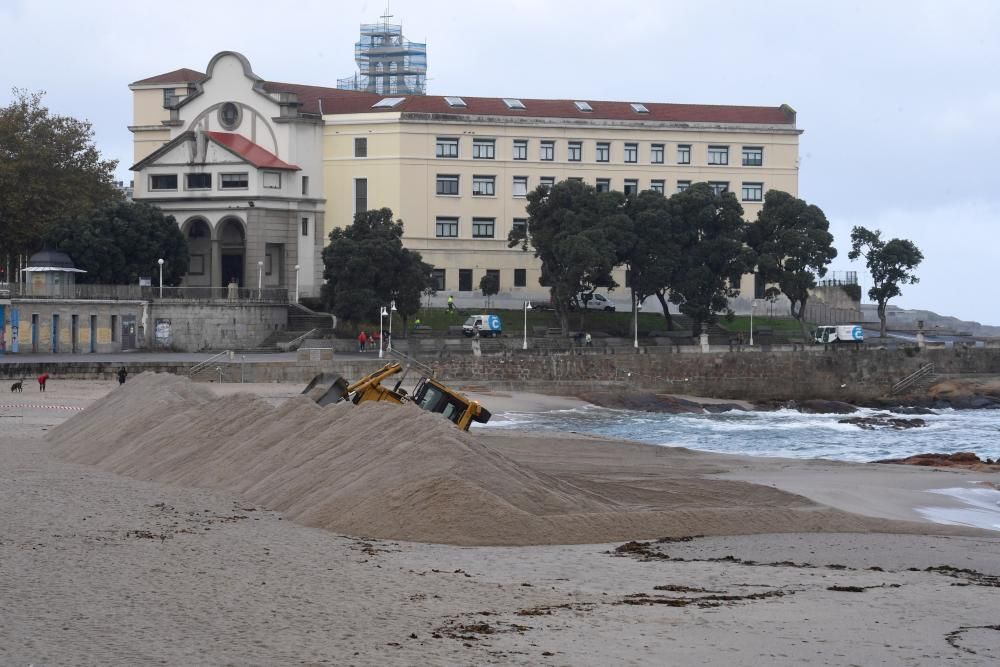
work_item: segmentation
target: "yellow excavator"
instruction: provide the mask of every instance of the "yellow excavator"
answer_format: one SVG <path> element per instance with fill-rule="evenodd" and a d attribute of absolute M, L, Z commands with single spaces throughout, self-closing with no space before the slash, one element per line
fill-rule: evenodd
<path fill-rule="evenodd" d="M 487 423 L 491 417 L 491 413 L 477 401 L 470 399 L 431 377 L 422 377 L 411 393 L 400 387 L 406 375 L 392 387 L 383 386 L 382 382 L 404 370 L 399 362 L 391 362 L 351 384 L 340 375 L 325 373 L 315 376 L 302 393 L 308 395 L 320 405 L 326 405 L 348 400 L 356 404 L 366 401 L 386 401 L 401 404 L 411 402 L 424 410 L 442 415 L 462 430 L 469 430 L 472 422 Z"/>

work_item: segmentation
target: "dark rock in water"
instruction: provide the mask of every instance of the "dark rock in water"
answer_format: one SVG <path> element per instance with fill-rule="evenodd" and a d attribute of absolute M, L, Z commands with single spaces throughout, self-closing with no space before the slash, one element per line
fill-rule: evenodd
<path fill-rule="evenodd" d="M 917 406 L 897 406 L 887 408 L 895 414 L 922 415 L 936 414 L 933 410 L 927 407 Z"/>
<path fill-rule="evenodd" d="M 901 459 L 887 459 L 875 461 L 875 463 L 880 463 L 910 465 L 930 467 L 946 467 L 985 471 L 995 471 L 1000 469 L 1000 461 L 982 460 L 974 452 L 958 452 L 953 454 L 933 453 L 920 454 Z"/>
<path fill-rule="evenodd" d="M 926 426 L 926 422 L 918 418 L 897 418 L 887 414 L 880 414 L 868 417 L 853 417 L 839 420 L 839 423 L 853 424 L 863 429 L 870 430 L 877 428 L 890 428 L 899 430 Z"/>
<path fill-rule="evenodd" d="M 802 413 L 811 414 L 850 414 L 856 412 L 857 408 L 850 404 L 838 401 L 814 399 L 801 401 L 788 407 L 793 407 Z"/>

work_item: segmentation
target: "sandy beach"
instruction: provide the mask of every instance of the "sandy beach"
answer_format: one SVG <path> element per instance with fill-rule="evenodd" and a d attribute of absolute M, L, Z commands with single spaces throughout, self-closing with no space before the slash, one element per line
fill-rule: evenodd
<path fill-rule="evenodd" d="M 926 491 L 1000 481 L 997 475 L 900 467 L 726 456 L 588 437 L 484 430 L 458 435 L 427 423 L 438 448 L 404 440 L 410 413 L 322 413 L 294 398 L 301 388 L 288 385 L 215 385 L 176 389 L 176 420 L 151 403 L 143 414 L 143 383 L 130 380 L 124 389 L 100 382 L 52 382 L 44 395 L 29 390 L 0 401 L 0 591 L 0 664 L 87 664 L 464 664 L 988 665 L 1000 658 L 1000 533 L 928 522 L 917 507 L 958 502 Z M 568 408 L 574 399 L 482 395 L 493 411 Z M 171 457 L 169 432 L 189 442 L 196 428 L 212 434 L 209 443 L 176 451 L 169 465 L 149 460 Z M 183 401 L 213 393 L 233 419 L 211 418 Z M 266 425 L 294 422 L 302 459 Z M 390 447 L 369 435 L 363 422 L 386 429 L 380 420 L 399 422 Z M 351 432 L 323 448 L 321 435 L 339 426 Z M 227 457 L 225 466 L 204 458 L 214 452 Z"/>

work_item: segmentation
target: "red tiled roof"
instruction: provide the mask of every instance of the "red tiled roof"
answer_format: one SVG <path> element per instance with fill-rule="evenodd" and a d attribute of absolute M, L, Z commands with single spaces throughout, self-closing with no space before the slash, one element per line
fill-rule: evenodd
<path fill-rule="evenodd" d="M 205 133 L 209 138 L 243 158 L 248 162 L 258 168 L 293 170 L 301 170 L 298 166 L 289 164 L 281 160 L 277 156 L 239 134 L 213 131 L 209 131 Z"/>
<path fill-rule="evenodd" d="M 130 85 L 140 85 L 171 84 L 189 83 L 201 81 L 206 77 L 206 74 L 187 68 L 183 68 L 134 82 Z"/>

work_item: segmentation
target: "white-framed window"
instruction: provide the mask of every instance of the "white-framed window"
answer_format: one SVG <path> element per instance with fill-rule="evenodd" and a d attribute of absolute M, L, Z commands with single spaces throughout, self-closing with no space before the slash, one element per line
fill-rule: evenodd
<path fill-rule="evenodd" d="M 473 175 L 473 196 L 495 196 L 495 176 L 489 175 Z"/>
<path fill-rule="evenodd" d="M 495 139 L 473 139 L 473 159 L 495 159 Z"/>
<path fill-rule="evenodd" d="M 742 185 L 742 200 L 748 202 L 759 202 L 763 200 L 763 183 L 745 182 Z"/>
<path fill-rule="evenodd" d="M 677 192 L 683 192 L 687 190 L 691 185 L 691 180 L 677 180 Z"/>
<path fill-rule="evenodd" d="M 514 176 L 512 186 L 512 197 L 526 197 L 528 190 L 528 176 Z"/>
<path fill-rule="evenodd" d="M 665 180 L 650 180 L 650 190 L 661 194 L 665 193 Z"/>
<path fill-rule="evenodd" d="M 729 161 L 729 146 L 722 146 L 710 145 L 708 148 L 708 165 L 728 165 Z"/>
<path fill-rule="evenodd" d="M 582 161 L 582 142 L 578 141 L 570 141 L 568 144 L 568 150 L 567 157 L 568 161 L 577 162 Z"/>
<path fill-rule="evenodd" d="M 219 187 L 224 190 L 235 189 L 247 189 L 249 185 L 248 173 L 242 172 L 240 173 L 222 173 L 219 177 Z"/>
<path fill-rule="evenodd" d="M 152 191 L 178 190 L 178 178 L 176 174 L 151 174 L 149 178 L 149 189 Z"/>
<path fill-rule="evenodd" d="M 459 138 L 439 137 L 436 140 L 436 158 L 459 158 Z"/>
<path fill-rule="evenodd" d="M 495 238 L 495 218 L 473 218 L 472 223 L 472 238 Z"/>
<path fill-rule="evenodd" d="M 459 108 L 466 107 L 467 105 L 463 98 L 459 97 L 451 96 L 447 96 L 443 99 L 448 103 L 450 107 Z"/>
<path fill-rule="evenodd" d="M 546 187 L 551 188 L 555 183 L 555 177 L 548 176 L 544 176 L 539 178 L 539 184 Z"/>
<path fill-rule="evenodd" d="M 436 178 L 436 194 L 444 196 L 456 196 L 460 195 L 459 188 L 460 179 L 459 175 L 446 175 L 438 174 Z"/>
<path fill-rule="evenodd" d="M 679 144 L 677 147 L 677 164 L 682 164 L 686 165 L 691 163 L 691 144 Z"/>
<path fill-rule="evenodd" d="M 186 190 L 204 190 L 211 189 L 212 185 L 212 177 L 211 173 L 189 173 L 185 175 L 185 180 Z"/>
<path fill-rule="evenodd" d="M 512 230 L 522 235 L 526 234 L 527 228 L 527 218 L 514 218 L 512 221 Z"/>
<path fill-rule="evenodd" d="M 356 137 L 354 140 L 354 151 L 355 157 L 367 157 L 368 153 L 367 148 L 367 137 Z"/>
<path fill-rule="evenodd" d="M 528 156 L 528 140 L 514 140 L 512 147 L 512 160 L 527 160 Z"/>
<path fill-rule="evenodd" d="M 435 230 L 437 238 L 458 238 L 459 219 L 450 217 L 438 217 L 436 220 Z"/>
<path fill-rule="evenodd" d="M 625 179 L 623 192 L 627 195 L 636 195 L 638 192 L 638 179 Z"/>
<path fill-rule="evenodd" d="M 710 181 L 709 184 L 714 194 L 719 195 L 729 191 L 729 182 L 714 181 Z"/>
<path fill-rule="evenodd" d="M 444 291 L 446 288 L 446 270 L 444 269 L 434 268 L 431 272 L 431 277 L 434 288 L 439 291 Z"/>
<path fill-rule="evenodd" d="M 266 189 L 281 189 L 281 172 L 271 171 L 262 171 L 262 186 Z"/>
<path fill-rule="evenodd" d="M 301 191 L 302 195 L 309 195 L 309 176 L 304 174 L 301 178 Z"/>
<path fill-rule="evenodd" d="M 598 142 L 596 145 L 596 151 L 595 158 L 597 162 L 610 162 L 610 142 Z"/>
<path fill-rule="evenodd" d="M 597 192 L 610 192 L 610 178 L 597 178 L 596 181 L 596 188 Z"/>
<path fill-rule="evenodd" d="M 588 102 L 584 101 L 575 101 L 574 104 L 579 111 L 586 112 L 592 112 L 593 110 L 592 106 Z"/>
<path fill-rule="evenodd" d="M 638 163 L 638 143 L 626 143 L 624 146 L 625 163 Z"/>
<path fill-rule="evenodd" d="M 354 181 L 354 198 L 355 204 L 354 213 L 363 212 L 368 210 L 368 183 L 367 178 L 356 178 Z"/>
<path fill-rule="evenodd" d="M 539 149 L 539 159 L 542 161 L 554 161 L 554 150 L 555 142 L 550 140 L 545 140 L 540 142 Z"/>
<path fill-rule="evenodd" d="M 762 166 L 763 156 L 763 147 L 752 147 L 744 146 L 742 149 L 742 166 Z"/>
<path fill-rule="evenodd" d="M 308 217 L 301 217 L 301 236 L 309 236 L 309 230 L 310 222 Z"/>
<path fill-rule="evenodd" d="M 664 164 L 664 159 L 665 149 L 664 144 L 651 144 L 650 157 L 650 162 L 653 164 Z"/>

